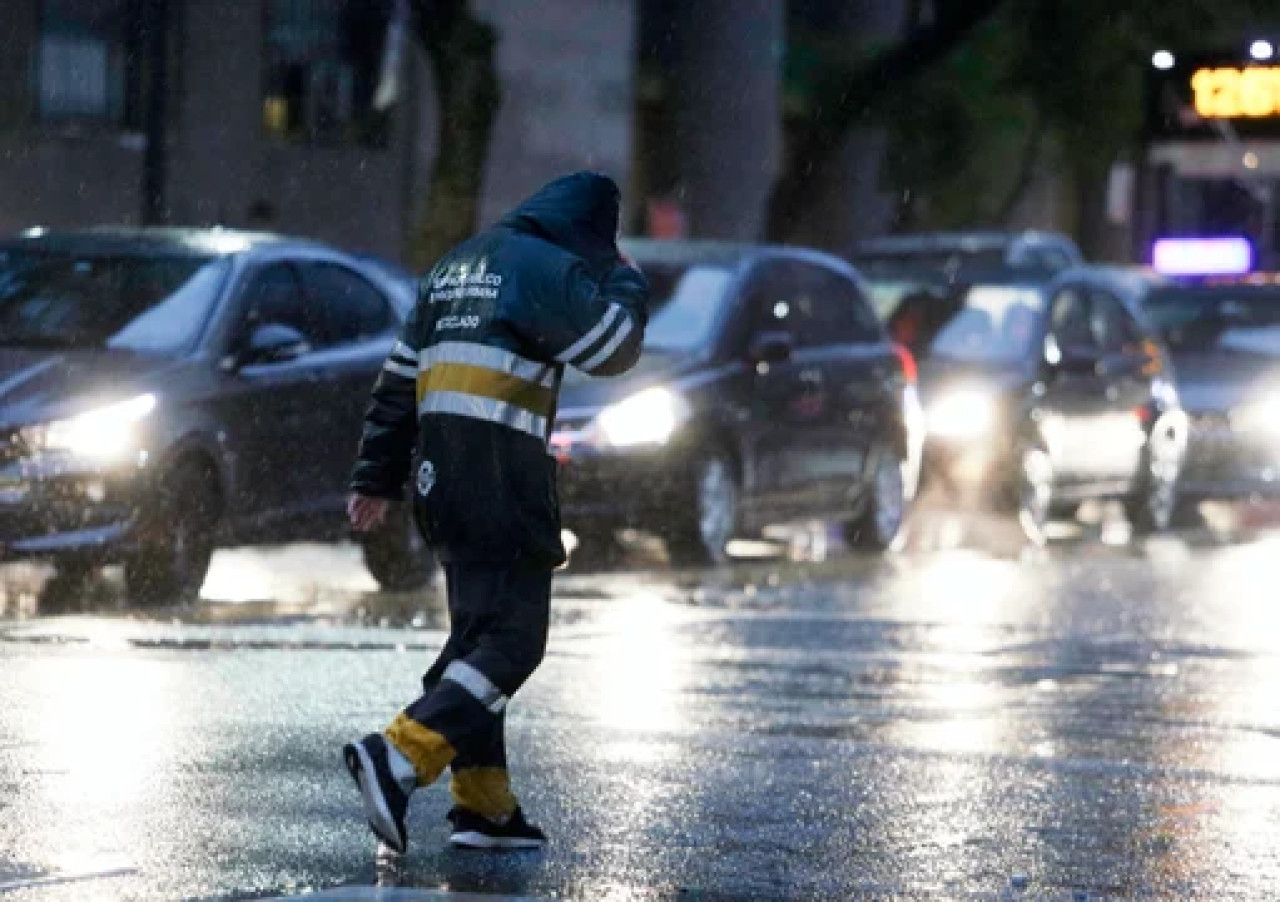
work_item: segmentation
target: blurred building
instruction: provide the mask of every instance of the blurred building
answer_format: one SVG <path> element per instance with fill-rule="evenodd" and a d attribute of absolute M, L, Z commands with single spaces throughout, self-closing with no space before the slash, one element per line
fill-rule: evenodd
<path fill-rule="evenodd" d="M 402 258 L 408 224 L 419 210 L 435 149 L 433 96 L 426 62 L 412 41 L 397 101 L 386 113 L 374 108 L 392 0 L 4 0 L 5 52 L 0 55 L 0 233 L 36 224 L 64 227 L 100 223 L 139 223 L 150 213 L 159 222 L 265 228 L 319 237 L 353 249 Z M 504 97 L 492 138 L 481 217 L 488 222 L 551 176 L 589 166 L 628 180 L 632 145 L 636 13 L 634 0 L 539 0 L 538 4 L 474 0 L 473 7 L 499 30 L 498 66 Z"/>

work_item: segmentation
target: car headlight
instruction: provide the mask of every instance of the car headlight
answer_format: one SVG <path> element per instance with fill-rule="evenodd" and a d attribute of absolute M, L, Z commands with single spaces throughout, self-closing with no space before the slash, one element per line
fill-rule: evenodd
<path fill-rule="evenodd" d="M 144 394 L 126 401 L 98 408 L 67 419 L 50 422 L 27 431 L 27 444 L 39 453 L 62 454 L 96 463 L 119 462 L 138 446 L 139 425 L 156 407 L 156 397 L 151 394 Z"/>
<path fill-rule="evenodd" d="M 644 390 L 604 409 L 598 416 L 596 422 L 600 436 L 606 444 L 617 447 L 626 447 L 645 444 L 665 444 L 688 417 L 689 411 L 687 403 L 681 396 L 665 388 L 656 387 Z"/>
<path fill-rule="evenodd" d="M 943 393 L 927 406 L 927 423 L 929 434 L 945 438 L 972 439 L 987 434 L 995 424 L 997 412 L 996 398 L 992 392 L 978 388 L 958 388 Z"/>
<path fill-rule="evenodd" d="M 1245 431 L 1266 434 L 1280 441 L 1280 393 L 1266 395 L 1261 399 L 1238 408 L 1231 413 L 1231 422 L 1234 427 Z"/>

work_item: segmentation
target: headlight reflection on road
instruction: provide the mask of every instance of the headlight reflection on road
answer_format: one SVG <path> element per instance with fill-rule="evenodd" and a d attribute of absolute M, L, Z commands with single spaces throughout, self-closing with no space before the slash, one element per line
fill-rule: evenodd
<path fill-rule="evenodd" d="M 105 650 L 100 654 L 50 658 L 39 665 L 49 671 L 44 679 L 45 695 L 35 709 L 37 743 L 31 750 L 47 820 L 34 833 L 29 854 L 54 872 L 83 873 L 110 869 L 129 863 L 125 857 L 155 846 L 160 837 L 149 835 L 145 820 L 172 783 L 161 758 L 177 739 L 173 718 L 175 700 L 164 677 L 166 665 Z"/>

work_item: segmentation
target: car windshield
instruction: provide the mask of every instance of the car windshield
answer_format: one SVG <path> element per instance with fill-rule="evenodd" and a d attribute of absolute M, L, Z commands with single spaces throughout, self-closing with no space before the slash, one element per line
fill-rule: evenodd
<path fill-rule="evenodd" d="M 1174 351 L 1238 351 L 1280 356 L 1280 286 L 1202 287 L 1180 287 L 1161 288 L 1150 294 L 1144 305 L 1147 315 Z"/>
<path fill-rule="evenodd" d="M 228 266 L 224 257 L 72 254 L 56 252 L 0 251 L 0 343 L 11 346 L 124 349 L 149 353 L 173 352 L 189 346 L 198 336 L 213 307 Z"/>
<path fill-rule="evenodd" d="M 970 287 L 928 344 L 927 355 L 971 362 L 1012 362 L 1023 359 L 1031 348 L 1045 305 L 1043 293 L 1034 288 L 1023 286 L 979 285 Z"/>
<path fill-rule="evenodd" d="M 649 350 L 676 352 L 695 350 L 704 347 L 711 339 L 717 316 L 721 308 L 732 273 L 729 269 L 719 267 L 661 264 L 641 264 L 650 285 L 650 317 L 645 336 L 645 348 Z"/>

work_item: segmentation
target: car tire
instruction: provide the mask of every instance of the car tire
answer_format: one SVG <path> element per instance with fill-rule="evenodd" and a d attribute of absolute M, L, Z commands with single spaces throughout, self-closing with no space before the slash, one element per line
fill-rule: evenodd
<path fill-rule="evenodd" d="M 1133 491 L 1124 501 L 1125 514 L 1135 534 L 1142 536 L 1152 535 L 1167 531 L 1173 524 L 1180 511 L 1177 484 L 1181 464 L 1182 446 L 1175 424 L 1161 420 L 1156 423 L 1143 451 L 1141 467 Z"/>
<path fill-rule="evenodd" d="M 376 529 L 360 537 L 363 558 L 366 568 L 382 590 L 389 592 L 405 592 L 418 590 L 430 584 L 436 568 L 436 557 L 427 546 L 413 517 L 409 503 L 398 502 L 391 505 L 386 518 Z"/>
<path fill-rule="evenodd" d="M 126 595 L 132 603 L 147 607 L 169 604 L 184 604 L 197 600 L 207 574 L 215 547 L 215 535 L 220 513 L 220 497 L 216 487 L 216 476 L 208 466 L 195 462 L 180 463 L 161 481 L 151 512 L 144 515 L 144 527 L 138 548 L 125 559 L 124 570 Z"/>
<path fill-rule="evenodd" d="M 907 487 L 905 470 L 906 464 L 892 449 L 883 448 L 875 452 L 876 462 L 867 502 L 859 516 L 844 526 L 845 541 L 851 546 L 868 552 L 881 553 L 892 549 L 901 535 L 907 514 Z"/>
<path fill-rule="evenodd" d="M 740 488 L 736 467 L 726 453 L 713 451 L 696 458 L 693 465 L 691 497 L 674 512 L 672 522 L 663 536 L 671 565 L 679 567 L 700 567 L 721 565 L 729 561 L 727 546 L 738 530 Z"/>
<path fill-rule="evenodd" d="M 569 556 L 568 567 L 575 572 L 607 571 L 618 567 L 624 559 L 626 551 L 618 537 L 619 527 L 607 524 L 602 524 L 573 530 L 577 543 Z"/>
<path fill-rule="evenodd" d="M 1033 546 L 1041 547 L 1047 544 L 1047 527 L 1058 504 L 1053 497 L 1054 473 L 1052 460 L 1047 449 L 1039 442 L 1025 441 L 1018 445 L 1015 459 L 1017 463 L 1016 481 L 1014 487 L 1014 500 L 1017 519 L 1025 537 Z"/>

